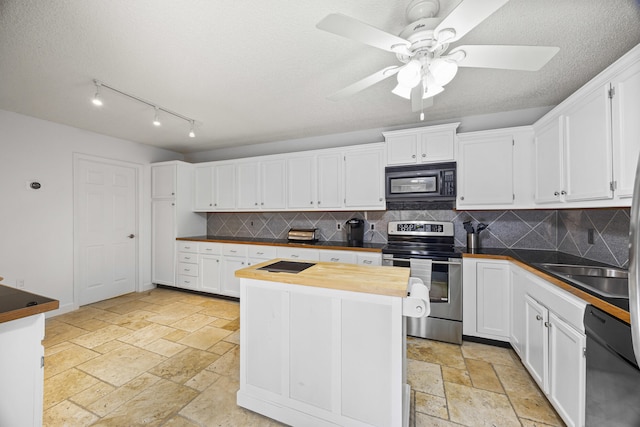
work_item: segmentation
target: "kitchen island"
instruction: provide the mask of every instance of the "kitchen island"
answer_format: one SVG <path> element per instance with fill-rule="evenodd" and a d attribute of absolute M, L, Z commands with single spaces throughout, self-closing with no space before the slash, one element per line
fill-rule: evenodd
<path fill-rule="evenodd" d="M 336 425 L 351 426 L 407 426 L 410 390 L 406 382 L 404 304 L 414 299 L 407 297 L 410 269 L 395 267 L 365 267 L 350 264 L 315 262 L 299 273 L 275 272 L 262 269 L 282 260 L 275 259 L 240 270 L 235 273 L 241 280 L 240 315 L 241 322 L 240 386 L 237 396 L 238 405 L 291 425 L 322 426 Z"/>
<path fill-rule="evenodd" d="M 44 350 L 41 342 L 44 338 L 45 324 L 44 313 L 59 308 L 59 301 L 6 286 L 0 284 L 0 426 L 41 426 L 43 410 Z"/>

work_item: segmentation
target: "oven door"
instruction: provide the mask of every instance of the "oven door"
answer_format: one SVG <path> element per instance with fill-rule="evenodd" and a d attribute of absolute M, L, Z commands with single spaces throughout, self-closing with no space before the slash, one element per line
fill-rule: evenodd
<path fill-rule="evenodd" d="M 430 294 L 431 312 L 428 317 L 462 321 L 462 293 L 461 258 L 434 258 L 432 262 L 431 285 Z M 401 255 L 383 254 L 383 265 L 389 266 L 410 267 L 410 258 Z M 415 275 L 412 271 L 411 276 L 420 278 L 426 281 L 425 278 Z"/>

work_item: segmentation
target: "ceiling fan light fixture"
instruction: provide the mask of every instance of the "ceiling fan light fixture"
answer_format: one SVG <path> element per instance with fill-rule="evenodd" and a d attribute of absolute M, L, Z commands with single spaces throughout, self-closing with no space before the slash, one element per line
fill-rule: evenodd
<path fill-rule="evenodd" d="M 401 84 L 402 83 L 398 83 L 394 89 L 393 88 L 392 93 L 403 98 L 407 99 L 411 99 L 411 92 L 412 88 Z"/>
<path fill-rule="evenodd" d="M 456 75 L 458 70 L 458 64 L 454 61 L 441 58 L 435 58 L 429 66 L 429 70 L 432 75 L 434 80 L 436 84 L 440 86 L 444 86 L 451 82 Z"/>
<path fill-rule="evenodd" d="M 422 67 L 419 61 L 415 60 L 411 60 L 405 65 L 401 68 L 397 75 L 397 80 L 399 85 L 405 86 L 409 89 L 413 88 L 420 82 L 421 78 L 421 71 Z"/>

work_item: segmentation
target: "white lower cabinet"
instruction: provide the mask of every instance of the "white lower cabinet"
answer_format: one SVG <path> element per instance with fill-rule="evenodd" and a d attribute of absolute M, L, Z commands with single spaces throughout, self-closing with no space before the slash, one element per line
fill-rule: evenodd
<path fill-rule="evenodd" d="M 366 253 L 356 253 L 356 261 L 358 265 L 365 265 L 378 266 L 382 265 L 382 255 L 378 253 L 364 254 Z"/>
<path fill-rule="evenodd" d="M 194 290 L 198 289 L 199 276 L 198 255 L 198 243 L 189 241 L 179 241 L 177 245 L 177 253 L 176 257 L 177 261 L 176 271 L 177 273 L 176 282 L 176 286 L 181 288 Z"/>
<path fill-rule="evenodd" d="M 224 295 L 236 297 L 240 297 L 240 284 L 239 279 L 235 276 L 235 272 L 240 269 L 245 268 L 248 264 L 248 250 L 247 245 L 235 244 L 223 244 L 222 249 L 222 257 L 221 280 L 219 293 Z"/>
<path fill-rule="evenodd" d="M 508 342 L 510 331 L 510 292 L 509 261 L 499 261 L 471 259 L 463 259 L 463 334 L 466 335 Z"/>
<path fill-rule="evenodd" d="M 311 249 L 294 247 L 282 247 L 278 246 L 276 252 L 278 258 L 290 259 L 304 261 L 304 260 L 311 261 L 320 261 L 320 257 L 319 250 L 315 249 Z"/>

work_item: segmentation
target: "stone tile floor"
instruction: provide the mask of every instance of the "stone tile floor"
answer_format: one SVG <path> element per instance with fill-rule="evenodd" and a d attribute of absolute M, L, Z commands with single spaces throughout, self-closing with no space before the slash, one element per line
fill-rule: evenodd
<path fill-rule="evenodd" d="M 44 426 L 97 426 L 275 426 L 280 424 L 235 405 L 235 394 L 239 387 L 239 306 L 236 302 L 166 289 L 156 289 L 148 292 L 131 294 L 85 306 L 76 311 L 48 319 L 46 323 L 45 362 Z M 409 337 L 407 352 L 409 381 L 412 387 L 411 426 L 515 426 L 534 427 L 563 425 L 512 350 L 467 342 L 460 346 Z"/>

